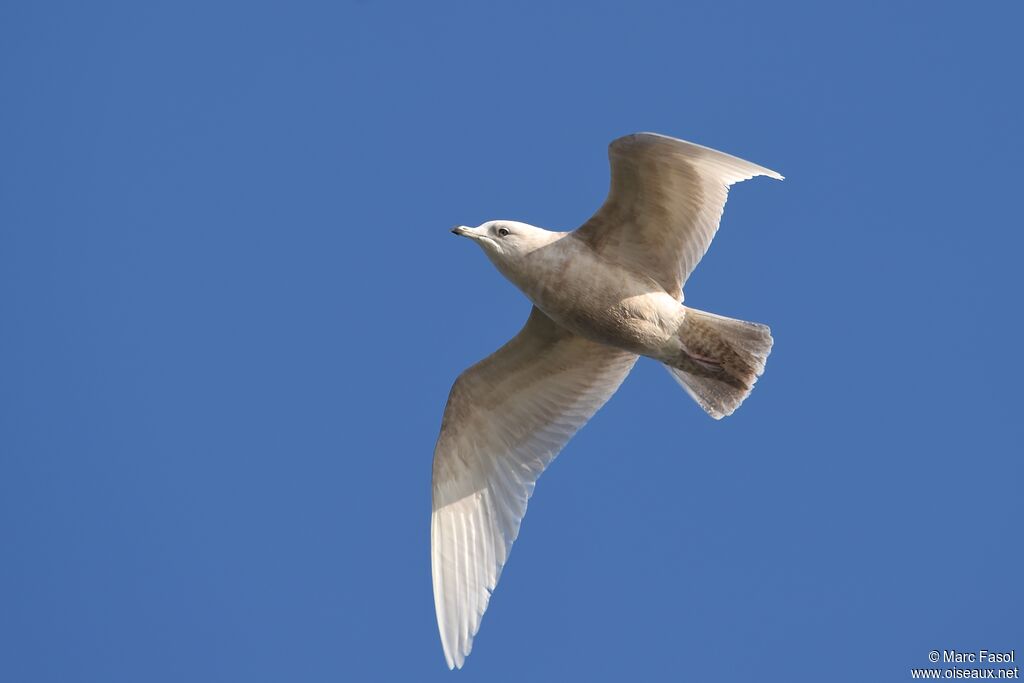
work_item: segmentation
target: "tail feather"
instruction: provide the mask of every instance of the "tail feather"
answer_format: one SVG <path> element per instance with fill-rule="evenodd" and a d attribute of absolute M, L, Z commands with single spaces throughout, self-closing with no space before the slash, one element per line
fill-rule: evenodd
<path fill-rule="evenodd" d="M 769 328 L 764 325 L 724 317 L 686 307 L 686 315 L 678 333 L 683 349 L 680 355 L 665 364 L 667 369 L 692 398 L 713 418 L 719 419 L 733 413 L 750 393 L 758 377 L 762 374 L 773 343 Z"/>

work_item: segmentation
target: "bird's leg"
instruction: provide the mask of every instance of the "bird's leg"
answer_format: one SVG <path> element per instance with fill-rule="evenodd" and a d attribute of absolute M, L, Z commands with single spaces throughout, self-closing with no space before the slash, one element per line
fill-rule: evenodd
<path fill-rule="evenodd" d="M 713 357 L 694 352 L 694 351 L 684 345 L 683 351 L 690 359 L 699 362 L 716 367 L 721 367 L 722 363 Z"/>

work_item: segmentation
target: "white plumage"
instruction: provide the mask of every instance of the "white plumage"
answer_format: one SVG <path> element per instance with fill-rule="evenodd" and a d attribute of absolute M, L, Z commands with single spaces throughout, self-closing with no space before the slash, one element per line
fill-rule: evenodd
<path fill-rule="evenodd" d="M 654 134 L 637 134 L 618 139 L 610 147 L 612 181 L 608 199 L 594 216 L 575 232 L 553 232 L 511 221 L 492 221 L 475 228 L 457 227 L 453 232 L 475 239 L 495 265 L 533 301 L 534 307 L 523 329 L 503 347 L 461 374 L 451 389 L 434 455 L 431 536 L 433 585 L 439 631 L 448 667 L 462 667 L 518 531 L 537 478 L 573 435 L 617 390 L 640 354 L 662 362 L 707 412 L 717 419 L 732 412 L 749 393 L 772 346 L 767 327 L 698 312 L 681 305 L 682 286 L 707 249 L 717 229 L 730 184 L 758 175 L 782 179 L 777 173 L 705 147 Z"/>

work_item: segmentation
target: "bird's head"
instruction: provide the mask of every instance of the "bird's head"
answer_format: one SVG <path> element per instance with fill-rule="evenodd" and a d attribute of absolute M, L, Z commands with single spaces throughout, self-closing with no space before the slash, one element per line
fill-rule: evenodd
<path fill-rule="evenodd" d="M 515 266 L 531 253 L 557 240 L 562 234 L 515 221 L 501 220 L 487 221 L 477 227 L 457 226 L 451 230 L 454 234 L 470 238 L 480 246 L 495 265 L 502 269 Z"/>

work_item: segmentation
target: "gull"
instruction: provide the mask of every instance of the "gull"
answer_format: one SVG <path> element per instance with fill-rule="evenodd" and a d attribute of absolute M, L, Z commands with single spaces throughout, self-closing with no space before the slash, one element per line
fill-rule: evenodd
<path fill-rule="evenodd" d="M 556 232 L 509 220 L 488 221 L 476 227 L 456 226 L 451 232 L 475 241 L 498 270 L 531 300 L 533 308 L 522 330 L 496 352 L 464 371 L 451 388 L 435 449 L 432 472 L 431 556 L 434 600 L 441 641 L 448 668 L 462 667 L 507 559 L 538 477 L 579 428 L 615 393 L 640 355 L 660 361 L 688 394 L 715 420 L 731 414 L 742 403 L 763 371 L 773 342 L 768 326 L 727 318 L 684 306 L 682 288 L 716 234 L 730 185 L 760 175 L 782 180 L 778 173 L 716 150 L 659 134 L 639 133 L 617 139 L 609 145 L 611 180 L 609 194 L 600 209 L 576 231 Z"/>

